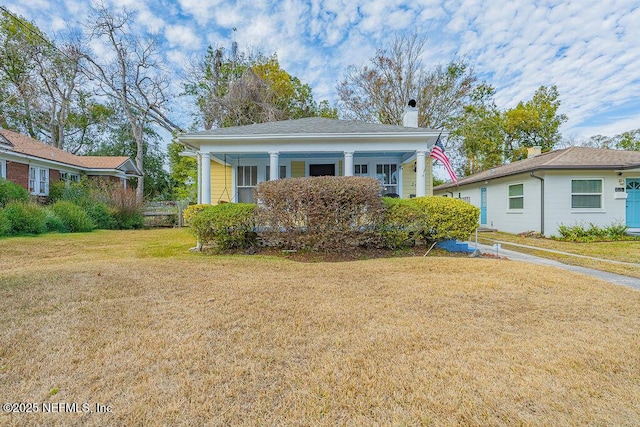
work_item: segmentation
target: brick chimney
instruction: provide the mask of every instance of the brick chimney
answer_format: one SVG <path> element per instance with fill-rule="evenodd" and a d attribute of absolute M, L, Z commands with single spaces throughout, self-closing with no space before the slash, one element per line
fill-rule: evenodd
<path fill-rule="evenodd" d="M 418 128 L 418 109 L 416 106 L 416 101 L 412 98 L 408 103 L 403 114 L 403 127 L 409 127 Z"/>

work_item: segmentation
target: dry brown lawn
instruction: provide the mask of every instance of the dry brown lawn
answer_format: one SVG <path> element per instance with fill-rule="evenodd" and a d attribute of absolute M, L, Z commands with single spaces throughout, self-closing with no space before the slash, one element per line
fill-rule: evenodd
<path fill-rule="evenodd" d="M 0 240 L 0 403 L 21 402 L 38 404 L 39 414 L 0 414 L 0 425 L 328 425 L 640 425 L 640 292 L 564 271 L 505 260 L 434 257 L 414 257 L 328 263 L 303 263 L 276 257 L 254 256 L 209 256 L 187 252 L 193 241 L 183 229 L 58 235 Z M 110 413 L 95 413 L 95 403 L 111 406 Z M 87 402 L 91 413 L 81 412 Z M 45 407 L 58 413 L 41 413 Z"/>

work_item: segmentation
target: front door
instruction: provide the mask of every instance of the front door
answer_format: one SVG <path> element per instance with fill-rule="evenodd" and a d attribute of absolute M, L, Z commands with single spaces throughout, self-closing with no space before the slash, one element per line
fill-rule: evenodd
<path fill-rule="evenodd" d="M 480 195 L 480 224 L 482 225 L 486 225 L 487 223 L 487 188 L 484 187 L 480 189 L 481 194 Z"/>
<path fill-rule="evenodd" d="M 630 228 L 640 228 L 640 178 L 626 179 L 626 190 L 627 194 L 626 205 L 626 225 Z"/>
<path fill-rule="evenodd" d="M 316 176 L 335 176 L 335 164 L 309 164 L 309 176 L 313 177 Z"/>

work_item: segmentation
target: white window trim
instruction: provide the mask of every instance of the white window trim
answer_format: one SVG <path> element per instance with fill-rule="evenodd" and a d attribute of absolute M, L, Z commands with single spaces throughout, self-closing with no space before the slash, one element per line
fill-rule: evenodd
<path fill-rule="evenodd" d="M 569 181 L 569 189 L 570 193 L 569 202 L 569 207 L 572 213 L 605 213 L 604 182 L 604 177 L 572 177 Z M 586 181 L 589 180 L 599 180 L 601 183 L 601 193 L 573 193 L 572 186 L 572 181 Z M 590 207 L 578 208 L 580 207 L 573 207 L 573 195 L 595 195 L 600 194 L 600 208 Z"/>
<path fill-rule="evenodd" d="M 508 213 L 520 213 L 524 212 L 525 191 L 525 187 L 524 182 L 514 182 L 516 183 L 507 184 L 506 189 L 507 189 L 506 193 L 507 197 L 507 209 Z M 510 196 L 510 191 L 509 191 L 511 186 L 516 186 L 518 185 L 522 185 L 522 195 L 514 196 Z M 522 198 L 522 202 L 523 208 L 511 208 L 510 203 L 511 199 L 515 199 L 516 198 Z"/>
<path fill-rule="evenodd" d="M 29 168 L 28 187 L 29 185 L 30 194 L 38 196 L 47 196 L 49 193 L 49 169 L 47 168 L 35 166 L 30 166 Z M 44 171 L 44 181 L 41 181 L 40 178 Z M 41 183 L 44 183 L 44 189 L 40 187 L 42 187 Z M 33 188 L 31 185 L 31 181 L 33 181 Z M 33 178 L 32 177 L 32 171 L 34 171 Z"/>

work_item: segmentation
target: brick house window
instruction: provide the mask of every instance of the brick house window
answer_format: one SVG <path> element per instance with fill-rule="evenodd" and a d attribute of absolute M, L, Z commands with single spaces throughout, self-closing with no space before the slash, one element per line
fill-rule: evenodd
<path fill-rule="evenodd" d="M 35 167 L 31 166 L 29 170 L 29 192 L 34 195 L 48 195 L 49 187 L 49 169 L 45 168 Z"/>
<path fill-rule="evenodd" d="M 2 178 L 6 179 L 7 177 L 6 160 L 1 160 L 0 158 L 0 178 Z"/>

